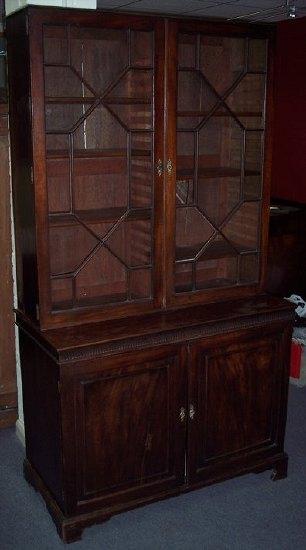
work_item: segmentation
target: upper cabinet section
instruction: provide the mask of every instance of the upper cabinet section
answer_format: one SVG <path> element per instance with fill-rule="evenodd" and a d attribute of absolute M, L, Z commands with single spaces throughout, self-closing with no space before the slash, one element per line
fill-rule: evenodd
<path fill-rule="evenodd" d="M 40 322 L 41 328 L 144 313 L 190 301 L 201 302 L 211 299 L 211 291 L 255 287 L 260 280 L 264 243 L 260 226 L 265 225 L 263 175 L 267 53 L 267 39 L 243 32 L 230 36 L 218 32 L 218 25 L 211 25 L 212 33 L 200 28 L 192 31 L 160 18 L 114 15 L 73 10 L 30 8 L 8 18 L 10 77 L 12 100 L 12 150 L 18 255 L 19 308 Z M 21 104 L 31 107 L 26 124 L 22 127 L 20 116 Z M 19 72 L 29 67 L 28 77 L 21 84 Z M 23 33 L 22 53 L 14 44 Z M 30 145 L 30 150 L 23 152 L 22 136 Z M 29 204 L 26 216 L 23 210 L 25 196 Z"/>

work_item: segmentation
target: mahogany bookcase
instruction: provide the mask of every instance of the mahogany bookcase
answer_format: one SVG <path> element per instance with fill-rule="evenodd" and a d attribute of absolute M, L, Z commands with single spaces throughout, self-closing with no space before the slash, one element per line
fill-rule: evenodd
<path fill-rule="evenodd" d="M 247 472 L 256 472 L 271 468 L 275 479 L 286 476 L 287 458 L 283 448 L 286 415 L 289 349 L 293 314 L 291 305 L 263 293 L 267 243 L 272 132 L 273 56 L 273 30 L 268 26 L 242 25 L 74 10 L 30 7 L 7 18 L 11 112 L 12 160 L 17 251 L 18 291 L 17 322 L 19 326 L 23 380 L 27 456 L 24 475 L 42 493 L 63 539 L 68 542 L 79 538 L 85 526 L 104 520 L 120 511 Z"/>

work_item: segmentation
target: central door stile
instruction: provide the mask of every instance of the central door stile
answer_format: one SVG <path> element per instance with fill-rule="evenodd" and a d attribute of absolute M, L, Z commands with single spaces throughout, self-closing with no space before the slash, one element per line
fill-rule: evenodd
<path fill-rule="evenodd" d="M 175 199 L 176 177 L 176 118 L 177 74 L 177 33 L 178 27 L 175 21 L 165 20 L 165 31 L 166 37 L 165 44 L 166 48 L 165 59 L 165 147 L 164 155 L 165 163 L 165 209 L 164 213 L 165 229 L 165 245 L 164 249 L 165 253 L 165 305 L 168 306 L 172 299 L 174 279 L 174 269 L 175 251 L 174 247 L 175 225 Z"/>
<path fill-rule="evenodd" d="M 164 152 L 165 118 L 165 57 L 166 47 L 165 24 L 163 20 L 159 19 L 155 26 L 155 49 L 154 72 L 154 125 L 155 129 L 154 142 L 154 244 L 154 257 L 155 261 L 154 278 L 154 303 L 156 308 L 160 308 L 165 307 L 165 285 L 164 281 L 165 261 L 166 256 L 164 251 L 165 247 L 165 207 L 164 203 L 165 199 L 164 191 L 165 187 Z"/>

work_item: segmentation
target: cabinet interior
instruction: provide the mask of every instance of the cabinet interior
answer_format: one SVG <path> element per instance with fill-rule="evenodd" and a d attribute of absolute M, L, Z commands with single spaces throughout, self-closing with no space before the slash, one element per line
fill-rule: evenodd
<path fill-rule="evenodd" d="M 154 137 L 154 87 L 155 63 L 154 32 L 128 29 L 91 28 L 69 25 L 43 25 L 46 165 L 48 196 L 50 283 L 52 310 L 65 310 L 109 304 L 149 301 L 153 299 L 154 244 Z M 267 39 L 235 37 L 180 32 L 178 38 L 177 90 L 176 211 L 174 274 L 174 293 L 179 294 L 214 288 L 240 286 L 258 283 L 260 272 L 260 239 L 267 52 Z"/>
<path fill-rule="evenodd" d="M 188 34 L 180 33 L 178 39 L 177 155 L 176 206 L 176 240 L 175 289 L 177 293 L 215 287 L 221 287 L 256 283 L 259 277 L 260 221 L 260 205 L 262 193 L 263 140 L 264 134 L 267 43 L 266 39 L 259 39 L 213 36 L 197 33 Z"/>
<path fill-rule="evenodd" d="M 51 286 L 52 306 L 54 310 L 118 302 L 148 300 L 152 298 L 153 232 L 153 153 L 154 121 L 153 117 L 154 41 L 153 32 L 115 29 L 90 29 L 71 26 L 46 26 L 44 28 L 44 66 L 46 153 L 48 196 Z"/>

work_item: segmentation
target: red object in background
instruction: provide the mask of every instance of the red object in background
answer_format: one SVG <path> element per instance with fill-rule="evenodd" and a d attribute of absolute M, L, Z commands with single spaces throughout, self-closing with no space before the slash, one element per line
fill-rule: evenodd
<path fill-rule="evenodd" d="M 298 379 L 300 378 L 301 364 L 302 353 L 303 349 L 303 345 L 298 343 L 299 342 L 292 341 L 291 348 L 290 374 L 290 377 Z"/>
<path fill-rule="evenodd" d="M 272 196 L 296 202 L 306 203 L 306 50 L 305 46 L 306 26 L 306 17 L 295 20 L 280 22 L 277 26 L 275 69 L 275 97 L 274 126 L 274 145 L 272 171 Z"/>

